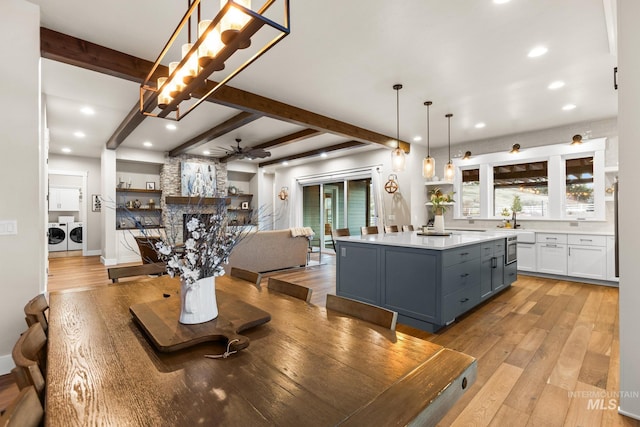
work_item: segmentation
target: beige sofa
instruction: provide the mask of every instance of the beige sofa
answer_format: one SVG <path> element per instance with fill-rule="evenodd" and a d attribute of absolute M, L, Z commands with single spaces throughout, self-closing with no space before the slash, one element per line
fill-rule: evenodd
<path fill-rule="evenodd" d="M 229 274 L 231 266 L 257 272 L 264 272 L 294 267 L 305 266 L 307 261 L 308 240 L 305 236 L 293 237 L 290 229 L 281 230 L 259 231 L 250 233 L 241 240 L 233 250 L 229 259 L 229 263 L 224 268 Z"/>

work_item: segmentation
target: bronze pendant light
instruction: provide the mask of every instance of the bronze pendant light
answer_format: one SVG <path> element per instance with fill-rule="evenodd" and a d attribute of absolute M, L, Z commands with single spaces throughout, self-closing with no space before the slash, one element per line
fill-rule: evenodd
<path fill-rule="evenodd" d="M 448 151 L 449 157 L 448 155 L 449 160 L 444 169 L 444 180 L 448 182 L 453 182 L 455 173 L 455 170 L 451 158 L 450 134 L 450 121 L 453 114 L 449 113 L 445 116 L 448 120 Z"/>
<path fill-rule="evenodd" d="M 422 174 L 424 178 L 433 178 L 435 174 L 435 159 L 430 156 L 430 139 L 429 116 L 429 107 L 433 104 L 430 100 L 423 103 L 427 108 L 427 126 L 426 130 L 427 140 L 427 156 L 423 160 Z"/>
<path fill-rule="evenodd" d="M 397 172 L 404 171 L 405 167 L 405 155 L 404 151 L 400 148 L 399 129 L 399 90 L 403 88 L 402 84 L 396 84 L 392 88 L 396 90 L 397 106 L 397 127 L 396 148 L 392 151 L 391 155 L 391 159 L 392 171 Z"/>

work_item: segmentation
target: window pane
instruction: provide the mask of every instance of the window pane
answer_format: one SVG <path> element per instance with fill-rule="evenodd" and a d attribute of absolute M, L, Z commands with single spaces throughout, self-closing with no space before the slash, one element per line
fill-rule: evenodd
<path fill-rule="evenodd" d="M 586 158 L 570 159 L 566 159 L 566 208 L 565 212 L 567 216 L 572 216 L 578 218 L 594 217 L 593 172 L 593 157 L 584 157 Z"/>
<path fill-rule="evenodd" d="M 498 166 L 494 167 L 494 215 L 500 217 L 505 209 L 511 214 L 514 201 L 518 195 L 521 210 L 517 214 L 520 218 L 536 218 L 548 216 L 549 199 L 548 194 L 548 176 L 547 161 L 527 163 Z"/>
<path fill-rule="evenodd" d="M 480 215 L 480 192 L 479 169 L 462 170 L 462 191 L 460 197 L 462 209 L 461 214 L 465 217 L 476 217 Z"/>

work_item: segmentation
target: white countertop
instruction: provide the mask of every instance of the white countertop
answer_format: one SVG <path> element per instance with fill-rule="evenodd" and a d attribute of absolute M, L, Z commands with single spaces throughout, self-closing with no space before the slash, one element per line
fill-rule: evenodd
<path fill-rule="evenodd" d="M 497 227 L 493 228 L 469 227 L 452 227 L 448 229 L 451 231 L 459 231 L 494 232 L 513 233 L 526 232 L 558 234 L 590 235 L 614 236 L 614 232 L 593 231 L 573 230 L 554 230 L 546 229 L 524 228 L 520 228 L 515 229 L 511 228 L 501 228 Z"/>
<path fill-rule="evenodd" d="M 505 233 L 495 232 L 452 231 L 452 235 L 448 236 L 422 236 L 414 232 L 402 232 L 371 235 L 356 236 L 336 237 L 335 241 L 342 241 L 377 244 L 392 246 L 409 247 L 434 250 L 445 250 L 490 241 L 497 240 L 505 238 Z"/>

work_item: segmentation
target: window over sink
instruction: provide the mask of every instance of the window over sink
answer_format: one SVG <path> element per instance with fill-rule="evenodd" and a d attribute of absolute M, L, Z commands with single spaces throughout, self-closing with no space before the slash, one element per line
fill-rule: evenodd
<path fill-rule="evenodd" d="M 584 141 L 581 145 L 560 144 L 528 148 L 524 147 L 517 153 L 502 152 L 477 155 L 470 159 L 453 159 L 455 172 L 454 191 L 461 196 L 454 207 L 454 218 L 503 219 L 505 214 L 511 214 L 515 198 L 520 209 L 516 216 L 520 219 L 581 220 L 605 220 L 605 167 L 604 163 L 606 138 L 598 138 Z"/>

